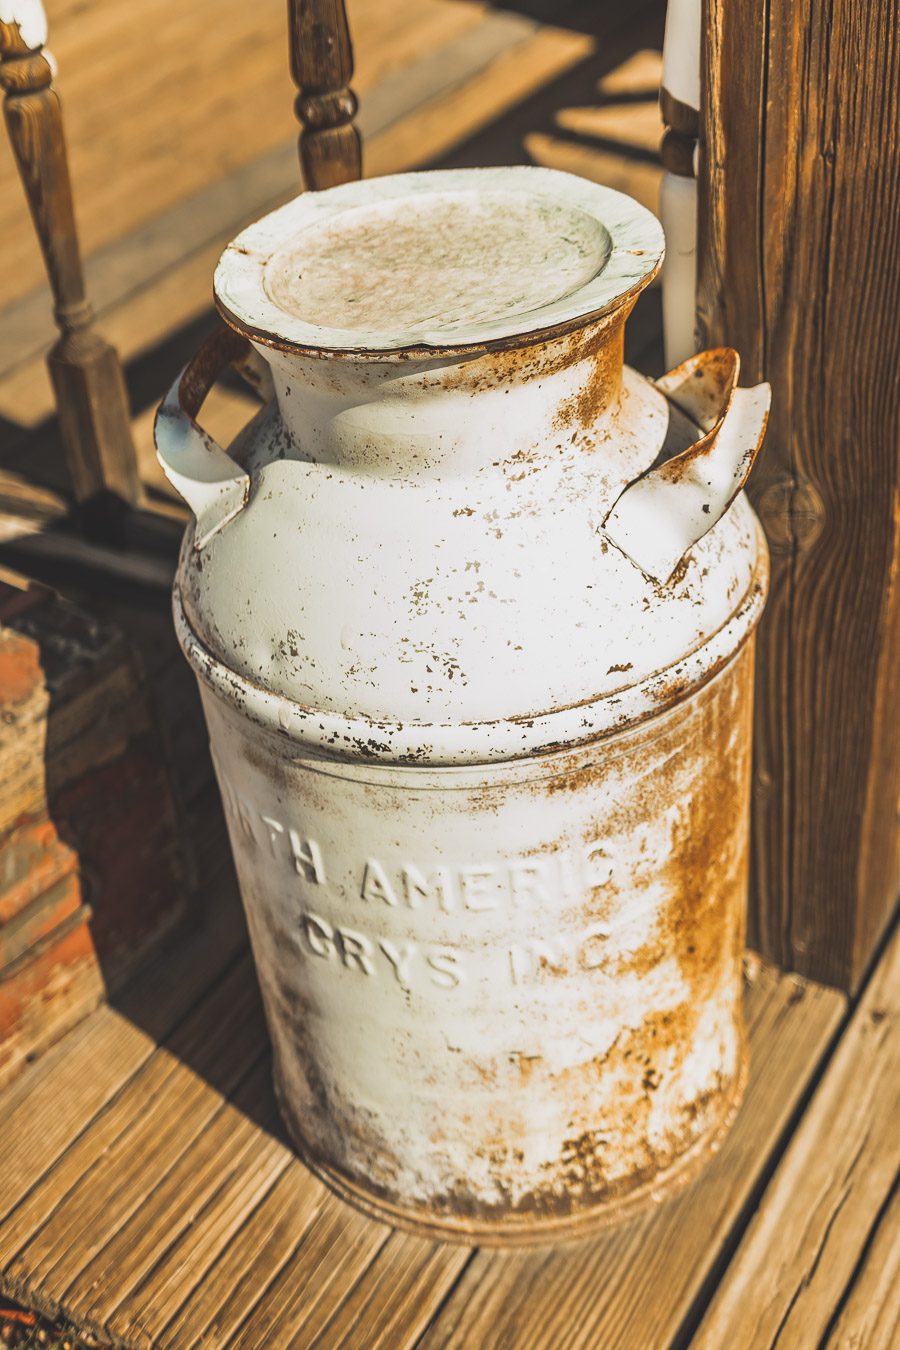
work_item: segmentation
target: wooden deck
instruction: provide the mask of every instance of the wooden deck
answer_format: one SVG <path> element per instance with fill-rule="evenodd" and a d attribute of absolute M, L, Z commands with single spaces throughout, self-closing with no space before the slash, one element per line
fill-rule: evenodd
<path fill-rule="evenodd" d="M 270 1084 L 267 1038 L 215 794 L 206 789 L 193 806 L 207 922 L 144 975 L 115 1006 L 99 1009 L 20 1076 L 0 1099 L 4 1163 L 0 1179 L 0 1288 L 51 1316 L 60 1314 L 115 1345 L 282 1347 L 597 1347 L 636 1350 L 692 1344 L 701 1347 L 893 1347 L 900 1328 L 896 1198 L 900 977 L 900 940 L 889 945 L 855 1010 L 842 995 L 748 960 L 746 1003 L 752 1054 L 751 1084 L 736 1123 L 707 1171 L 683 1194 L 620 1228 L 579 1244 L 509 1253 L 441 1245 L 405 1235 L 361 1216 L 334 1197 L 294 1158 L 280 1131 Z"/>
<path fill-rule="evenodd" d="M 300 186 L 283 6 L 243 6 L 239 0 L 158 0 L 141 7 L 140 23 L 127 0 L 60 0 L 50 8 L 51 46 L 56 57 L 88 283 L 101 332 L 117 346 L 126 365 L 142 473 L 147 484 L 166 493 L 152 450 L 152 418 L 163 389 L 211 323 L 211 278 L 223 246 L 247 223 L 297 193 Z M 350 0 L 366 176 L 432 166 L 534 162 L 577 172 L 627 191 L 655 210 L 660 176 L 657 153 L 661 130 L 657 103 L 664 0 L 636 0 L 625 8 L 611 0 L 515 0 L 495 4 L 472 0 Z M 0 284 L 0 470 L 0 502 L 15 507 L 23 477 L 58 490 L 64 486 L 44 354 L 55 333 L 39 253 L 8 147 L 0 136 L 0 223 L 6 264 Z M 205 415 L 214 434 L 228 438 L 246 417 L 247 402 L 229 391 L 214 393 Z M 632 359 L 658 343 L 658 298 L 650 297 L 632 321 Z M 147 60 L 149 29 L 166 35 Z"/>
<path fill-rule="evenodd" d="M 749 960 L 746 995 L 752 1059 L 751 1085 L 735 1125 L 712 1164 L 688 1190 L 654 1211 L 588 1242 L 512 1253 L 443 1246 L 388 1230 L 335 1200 L 294 1158 L 277 1124 L 266 1036 L 193 680 L 176 650 L 164 598 L 111 591 L 89 601 L 123 623 L 141 649 L 166 738 L 180 808 L 198 857 L 193 929 L 115 1000 L 70 1032 L 0 1094 L 0 1290 L 124 1347 L 381 1347 L 628 1350 L 846 1347 L 885 1350 L 900 1343 L 896 1118 L 900 944 L 889 944 L 855 1007 L 840 994 Z M 223 0 L 151 0 L 137 25 L 127 0 L 60 0 L 49 6 L 91 288 L 106 332 L 126 358 L 145 483 L 162 492 L 150 451 L 150 418 L 160 393 L 210 322 L 211 269 L 223 245 L 244 223 L 297 190 L 296 161 L 282 9 Z M 653 206 L 658 185 L 656 92 L 663 6 L 656 0 L 488 4 L 465 0 L 350 0 L 369 174 L 439 164 L 539 161 L 619 185 Z M 5 148 L 0 146 L 0 226 L 11 248 L 0 305 L 0 499 L 53 515 L 62 483 L 43 353 L 53 331 L 40 263 Z M 629 323 L 629 359 L 644 370 L 660 371 L 658 294 L 648 294 Z M 214 393 L 204 418 L 223 440 L 248 416 L 247 396 L 226 385 Z M 178 85 L 192 91 L 180 123 L 166 116 L 167 91 Z M 96 53 L 112 54 L 98 81 Z"/>
<path fill-rule="evenodd" d="M 888 944 L 854 1007 L 838 993 L 747 958 L 746 1001 L 752 1072 L 745 1102 L 719 1153 L 691 1187 L 661 1207 L 591 1240 L 550 1249 L 476 1251 L 416 1239 L 361 1216 L 331 1195 L 294 1157 L 279 1126 L 271 1087 L 268 1043 L 192 674 L 177 652 L 164 600 L 125 593 L 94 598 L 96 607 L 130 629 L 154 689 L 198 877 L 193 928 L 121 996 L 83 1022 L 19 1076 L 0 1098 L 0 1290 L 52 1316 L 62 1315 L 108 1344 L 141 1347 L 358 1347 L 362 1350 L 473 1350 L 674 1350 L 689 1344 L 707 1350 L 893 1350 L 900 1336 L 896 1178 L 900 1156 L 900 1035 L 900 936 Z"/>

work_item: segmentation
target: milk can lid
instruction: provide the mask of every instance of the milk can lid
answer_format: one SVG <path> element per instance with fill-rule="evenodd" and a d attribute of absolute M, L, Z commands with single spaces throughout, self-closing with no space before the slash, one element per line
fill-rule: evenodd
<path fill-rule="evenodd" d="M 374 353 L 420 348 L 478 347 L 579 322 L 619 306 L 630 293 L 639 291 L 659 267 L 664 249 L 662 228 L 654 215 L 624 194 L 565 173 L 533 166 L 412 173 L 355 182 L 321 193 L 305 193 L 246 229 L 226 249 L 215 272 L 215 298 L 226 320 L 256 340 L 279 347 Z"/>

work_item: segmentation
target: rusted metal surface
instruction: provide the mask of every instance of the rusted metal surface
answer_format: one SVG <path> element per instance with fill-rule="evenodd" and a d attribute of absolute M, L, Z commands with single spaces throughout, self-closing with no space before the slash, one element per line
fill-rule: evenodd
<path fill-rule="evenodd" d="M 426 209 L 420 293 L 396 305 L 360 263 L 395 259 L 394 242 L 382 236 L 404 198 L 404 178 L 374 186 L 367 218 L 364 184 L 322 195 L 303 238 L 312 264 L 290 294 L 290 270 L 299 265 L 297 204 L 251 228 L 225 255 L 226 309 L 270 363 L 277 395 L 226 453 L 180 410 L 177 382 L 157 424 L 161 461 L 200 517 L 185 539 L 174 598 L 177 635 L 198 676 L 273 1040 L 282 1108 L 303 1157 L 342 1195 L 391 1221 L 466 1241 L 528 1242 L 605 1223 L 675 1187 L 717 1144 L 739 1100 L 745 1070 L 739 996 L 745 886 L 753 631 L 766 593 L 768 556 L 754 515 L 738 492 L 765 426 L 766 391 L 736 391 L 737 355 L 712 351 L 654 386 L 622 365 L 622 328 L 636 293 L 658 268 L 661 243 L 653 218 L 617 195 L 571 179 L 547 207 L 563 175 L 509 169 L 492 174 L 411 175 L 411 194 L 470 195 L 489 180 L 521 230 L 536 195 L 535 239 L 516 245 L 523 271 L 472 295 L 485 219 L 435 246 Z M 269 276 L 266 341 L 247 309 Z M 559 269 L 553 234 L 580 211 L 565 239 L 570 269 Z M 335 248 L 316 250 L 316 220 Z M 402 238 L 415 250 L 414 209 Z"/>
<path fill-rule="evenodd" d="M 390 1218 L 474 1240 L 533 1240 L 619 1217 L 635 1202 L 660 1195 L 718 1142 L 739 1096 L 744 1070 L 739 994 L 743 935 L 752 657 L 748 644 L 736 661 L 685 704 L 631 732 L 571 751 L 465 770 L 365 766 L 300 758 L 294 745 L 249 725 L 238 708 L 205 691 L 206 712 L 275 1050 L 281 1102 L 297 1143 L 308 1163 L 356 1202 L 388 1205 Z"/>

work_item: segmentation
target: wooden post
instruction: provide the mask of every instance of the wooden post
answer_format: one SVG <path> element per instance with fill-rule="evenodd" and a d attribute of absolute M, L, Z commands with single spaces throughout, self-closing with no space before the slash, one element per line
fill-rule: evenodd
<path fill-rule="evenodd" d="M 75 499 L 80 503 L 114 497 L 135 505 L 141 497 L 124 380 L 116 351 L 92 330 L 92 310 L 86 296 L 78 244 L 59 98 L 52 86 L 52 70 L 43 52 L 46 35 L 40 4 L 12 2 L 3 8 L 0 24 L 0 84 L 5 90 L 4 115 L 48 271 L 61 336 L 48 355 L 48 365 L 55 391 L 62 437 Z"/>
<path fill-rule="evenodd" d="M 897 0 L 810 0 L 704 0 L 704 58 L 700 164 L 698 314 L 702 345 L 733 344 L 741 352 L 745 382 L 767 378 L 773 385 L 772 417 L 750 492 L 769 537 L 773 568 L 771 596 L 759 636 L 751 940 L 765 955 L 810 977 L 853 990 L 892 911 L 900 882 L 897 809 L 900 790 L 900 398 L 900 11 Z"/>
<path fill-rule="evenodd" d="M 344 0 L 288 0 L 291 72 L 299 91 L 295 104 L 296 115 L 303 126 L 298 140 L 304 187 L 311 190 L 325 189 L 361 178 L 361 141 L 353 121 L 357 108 L 357 100 L 350 86 L 353 70 L 353 54 Z"/>

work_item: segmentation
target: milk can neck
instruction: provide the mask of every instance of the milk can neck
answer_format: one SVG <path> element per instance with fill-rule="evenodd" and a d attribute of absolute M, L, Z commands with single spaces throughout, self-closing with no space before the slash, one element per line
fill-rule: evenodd
<path fill-rule="evenodd" d="M 579 330 L 480 354 L 382 357 L 327 356 L 260 348 L 271 366 L 281 418 L 290 437 L 295 458 L 390 476 L 467 473 L 517 457 L 555 456 L 566 446 L 590 448 L 603 433 L 621 392 L 624 314 L 620 311 Z"/>

